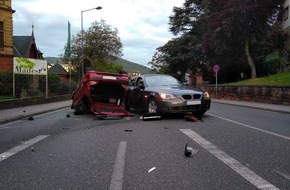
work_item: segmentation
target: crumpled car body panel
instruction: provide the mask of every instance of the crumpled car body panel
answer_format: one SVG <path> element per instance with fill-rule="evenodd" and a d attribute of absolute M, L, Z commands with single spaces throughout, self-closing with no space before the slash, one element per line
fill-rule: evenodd
<path fill-rule="evenodd" d="M 125 109 L 124 105 L 124 101 L 128 88 L 128 76 L 124 74 L 111 73 L 91 71 L 88 71 L 82 80 L 77 90 L 73 93 L 72 100 L 73 100 L 71 108 L 80 114 L 92 113 L 96 115 L 122 116 L 133 116 L 130 112 Z"/>

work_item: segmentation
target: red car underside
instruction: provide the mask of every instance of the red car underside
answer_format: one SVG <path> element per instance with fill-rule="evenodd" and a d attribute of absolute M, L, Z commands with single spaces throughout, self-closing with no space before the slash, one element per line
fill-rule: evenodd
<path fill-rule="evenodd" d="M 100 115 L 119 116 L 131 116 L 132 114 L 124 109 L 123 102 L 125 95 L 127 91 L 127 85 L 123 85 L 118 83 L 99 82 L 95 85 L 91 86 L 91 94 L 92 100 L 91 107 L 90 111 L 96 115 Z"/>
<path fill-rule="evenodd" d="M 128 88 L 128 76 L 124 74 L 110 73 L 92 71 L 88 71 L 85 76 L 82 80 L 80 85 L 74 93 L 72 98 L 73 100 L 71 107 L 77 111 L 75 113 L 81 114 L 81 113 L 85 114 L 90 112 L 96 115 L 121 116 L 132 116 L 132 114 L 125 110 L 124 101 Z"/>

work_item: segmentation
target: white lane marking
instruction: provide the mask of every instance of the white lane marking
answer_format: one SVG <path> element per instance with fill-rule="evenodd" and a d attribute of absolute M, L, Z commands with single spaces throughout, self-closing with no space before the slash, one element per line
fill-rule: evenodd
<path fill-rule="evenodd" d="M 25 149 L 34 144 L 48 137 L 50 135 L 39 135 L 34 138 L 29 140 L 24 143 L 13 148 L 1 154 L 0 155 L 0 161 L 2 161 Z"/>
<path fill-rule="evenodd" d="M 274 170 L 275 172 L 289 180 L 290 180 L 290 175 L 285 174 L 277 170 Z"/>
<path fill-rule="evenodd" d="M 148 174 L 149 173 L 155 170 L 156 168 L 157 167 L 152 167 L 152 168 L 148 170 Z"/>
<path fill-rule="evenodd" d="M 212 114 L 207 113 L 207 115 L 210 115 L 214 117 L 220 118 L 220 119 L 228 121 L 236 124 L 241 125 L 248 128 L 256 130 L 262 132 L 273 135 L 279 137 L 283 138 L 287 140 L 290 140 L 290 137 L 289 137 L 275 133 L 268 131 L 258 128 L 245 124 L 232 120 L 222 117 Z"/>
<path fill-rule="evenodd" d="M 231 157 L 211 143 L 202 137 L 197 133 L 190 129 L 180 129 L 181 132 L 188 136 L 197 143 L 213 155 L 232 169 L 252 184 L 259 189 L 266 190 L 278 190 L 278 188 L 271 184 L 248 168 L 244 166 L 239 162 L 233 158 Z"/>
<path fill-rule="evenodd" d="M 122 190 L 123 186 L 123 176 L 125 161 L 125 154 L 126 150 L 127 142 L 123 141 L 124 142 L 120 142 L 119 145 L 115 161 L 114 166 L 113 173 L 111 178 L 110 187 L 109 185 L 109 190 Z"/>

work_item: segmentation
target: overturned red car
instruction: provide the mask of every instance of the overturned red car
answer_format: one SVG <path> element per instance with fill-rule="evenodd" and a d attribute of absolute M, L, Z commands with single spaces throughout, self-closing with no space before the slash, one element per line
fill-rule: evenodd
<path fill-rule="evenodd" d="M 121 116 L 131 116 L 132 114 L 125 110 L 124 103 L 125 96 L 128 89 L 128 76 L 125 74 L 110 73 L 104 72 L 88 71 L 85 75 L 80 83 L 78 88 L 73 94 L 72 99 L 72 103 L 71 108 L 75 110 L 75 115 L 81 114 L 85 114 L 92 113 L 96 115 Z"/>

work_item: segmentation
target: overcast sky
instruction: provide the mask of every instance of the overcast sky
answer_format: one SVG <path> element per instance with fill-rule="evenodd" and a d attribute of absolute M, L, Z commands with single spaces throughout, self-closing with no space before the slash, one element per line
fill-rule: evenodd
<path fill-rule="evenodd" d="M 171 14 L 174 6 L 181 7 L 185 0 L 72 0 L 12 0 L 12 9 L 16 11 L 13 15 L 13 24 L 14 28 L 13 35 L 16 36 L 31 35 L 33 23 L 34 27 L 34 33 L 36 40 L 37 47 L 43 52 L 44 57 L 57 57 L 64 53 L 64 47 L 67 41 L 67 22 L 71 22 L 71 35 L 76 35 L 81 29 L 81 11 L 87 10 L 99 6 L 103 8 L 100 10 L 94 10 L 83 12 L 83 25 L 85 30 L 89 28 L 92 22 L 103 20 L 113 28 L 117 28 L 119 32 L 119 36 L 123 45 L 123 58 L 129 61 L 137 63 L 149 67 L 148 63 L 151 59 L 155 52 L 156 48 L 164 45 L 169 40 L 174 37 L 169 31 L 168 18 Z"/>

